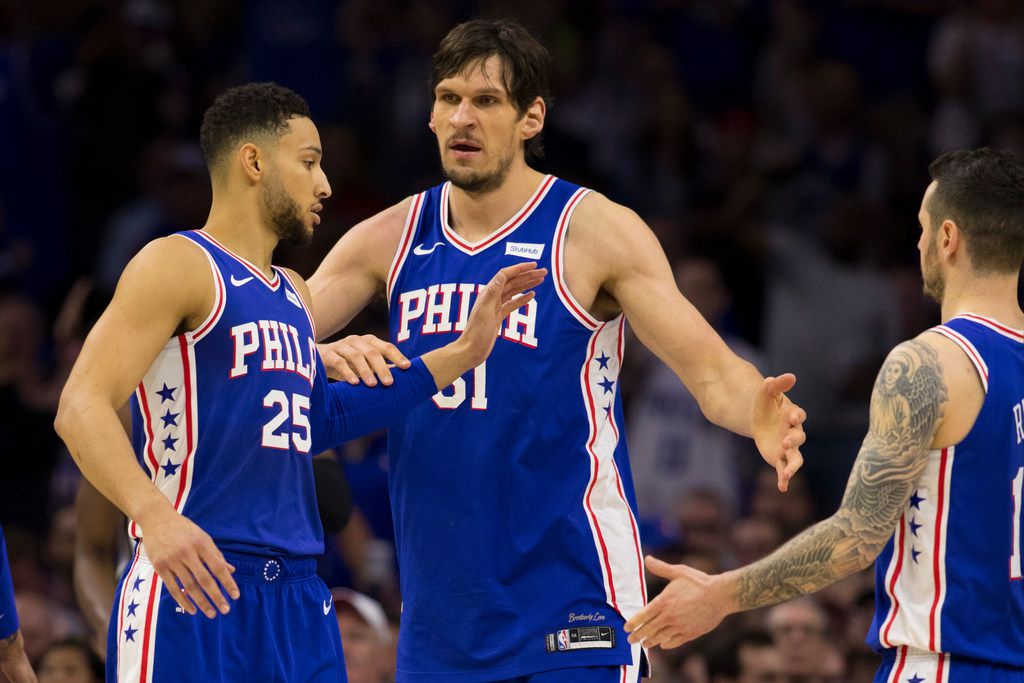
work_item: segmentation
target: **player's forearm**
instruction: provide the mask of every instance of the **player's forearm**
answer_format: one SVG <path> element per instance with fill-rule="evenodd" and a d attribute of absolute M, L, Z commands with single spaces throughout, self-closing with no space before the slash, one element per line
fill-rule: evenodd
<path fill-rule="evenodd" d="M 838 513 L 801 533 L 767 557 L 748 566 L 720 575 L 727 588 L 726 592 L 731 600 L 730 611 L 747 610 L 779 603 L 801 595 L 812 593 L 870 565 L 881 549 L 860 534 L 856 533 L 849 519 L 844 519 Z"/>
<path fill-rule="evenodd" d="M 752 364 L 729 352 L 729 357 L 722 360 L 719 371 L 714 379 L 703 383 L 702 390 L 695 394 L 702 411 L 706 418 L 713 423 L 740 435 L 749 437 L 753 435 L 753 416 L 755 395 L 764 378 Z"/>
<path fill-rule="evenodd" d="M 83 552 L 76 549 L 73 571 L 73 582 L 79 608 L 94 632 L 101 635 L 106 633 L 116 589 L 115 582 L 115 569 L 112 551 L 109 557 L 90 548 Z"/>
<path fill-rule="evenodd" d="M 464 374 L 486 360 L 486 355 L 482 356 L 479 351 L 464 344 L 460 338 L 438 349 L 426 353 L 421 357 L 424 364 L 434 378 L 437 390 L 441 390 L 447 387 Z"/>
<path fill-rule="evenodd" d="M 170 510 L 170 502 L 152 483 L 137 464 L 128 439 L 119 421 L 114 407 L 103 399 L 65 394 L 62 398 L 54 426 L 85 477 L 95 486 L 98 491 L 132 519 L 140 522 L 147 514 Z"/>

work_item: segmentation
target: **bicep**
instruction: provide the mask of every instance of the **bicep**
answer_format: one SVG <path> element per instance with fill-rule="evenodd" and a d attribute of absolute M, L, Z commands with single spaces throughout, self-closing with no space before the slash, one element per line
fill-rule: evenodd
<path fill-rule="evenodd" d="M 398 249 L 410 203 L 406 200 L 355 226 L 340 238 L 308 281 L 313 304 L 312 309 L 319 336 L 323 338 L 331 335 L 346 325 L 383 287 L 391 264 Z"/>
<path fill-rule="evenodd" d="M 161 350 L 183 325 L 209 308 L 204 294 L 207 287 L 212 291 L 212 277 L 204 257 L 201 262 L 180 248 L 162 249 L 149 245 L 126 267 L 111 302 L 88 335 L 64 391 L 71 394 L 82 392 L 101 395 L 117 408 L 123 405 Z"/>
<path fill-rule="evenodd" d="M 869 429 L 853 466 L 839 514 L 853 521 L 853 526 L 881 548 L 890 536 L 927 462 L 932 440 L 941 423 L 947 400 L 947 392 L 940 358 L 932 346 L 917 339 L 899 345 L 889 354 L 878 375 L 871 398 Z"/>

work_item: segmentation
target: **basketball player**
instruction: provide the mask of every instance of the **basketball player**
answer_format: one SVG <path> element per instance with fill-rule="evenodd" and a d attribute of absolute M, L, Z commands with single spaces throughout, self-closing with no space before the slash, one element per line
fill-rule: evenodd
<path fill-rule="evenodd" d="M 776 603 L 820 589 L 876 561 L 876 614 L 867 640 L 884 658 L 875 681 L 963 682 L 1024 681 L 1024 587 L 1021 569 L 1021 510 L 1024 458 L 1024 317 L 1016 297 L 1018 272 L 1024 256 L 1024 160 L 1009 153 L 984 149 L 945 154 L 930 165 L 931 179 L 919 210 L 921 266 L 925 292 L 940 303 L 943 323 L 894 348 L 880 370 L 872 396 L 869 427 L 838 511 L 755 564 L 715 576 L 648 558 L 649 570 L 672 581 L 665 591 L 629 621 L 630 641 L 672 648 L 711 629 L 728 613 Z"/>
<path fill-rule="evenodd" d="M 643 665 L 640 647 L 631 647 L 622 626 L 647 600 L 618 386 L 626 315 L 643 341 L 673 368 L 713 422 L 754 438 L 765 459 L 776 468 L 782 490 L 801 463 L 803 412 L 783 397 L 796 379 L 791 375 L 765 380 L 751 365 L 736 357 L 676 289 L 669 264 L 651 231 L 634 213 L 591 191 L 535 170 L 548 97 L 549 61 L 546 50 L 516 22 L 474 21 L 453 28 L 435 54 L 430 128 L 436 134 L 447 182 L 411 197 L 354 227 L 340 240 L 310 281 L 317 327 L 322 335 L 341 328 L 379 291 L 387 293 L 392 341 L 409 357 L 437 347 L 461 332 L 473 297 L 487 271 L 526 260 L 537 261 L 553 273 L 534 301 L 508 318 L 491 358 L 395 423 L 389 434 L 391 491 L 403 605 L 397 664 L 399 681 L 634 681 Z"/>
<path fill-rule="evenodd" d="M 33 683 L 37 680 L 24 650 L 24 641 L 19 625 L 5 543 L 2 531 L 0 528 L 0 671 L 13 683 Z"/>
<path fill-rule="evenodd" d="M 328 383 L 315 347 L 306 286 L 294 273 L 270 266 L 272 252 L 280 240 L 302 241 L 310 237 L 330 188 L 320 164 L 321 142 L 303 99 L 275 84 L 252 84 L 227 91 L 206 111 L 200 136 L 213 183 L 213 204 L 205 228 L 156 240 L 145 247 L 126 268 L 112 301 L 88 337 L 62 395 L 56 425 L 86 477 L 127 515 L 136 550 L 118 588 L 108 634 L 108 679 L 129 681 L 344 681 L 341 645 L 327 587 L 314 575 L 314 557 L 323 552 L 310 455 L 382 425 L 483 361 L 493 344 L 502 319 L 533 296 L 516 294 L 545 275 L 529 263 L 504 269 L 481 291 L 462 335 L 455 342 L 413 361 L 388 389 Z M 132 446 L 115 413 L 131 396 L 133 413 Z"/>

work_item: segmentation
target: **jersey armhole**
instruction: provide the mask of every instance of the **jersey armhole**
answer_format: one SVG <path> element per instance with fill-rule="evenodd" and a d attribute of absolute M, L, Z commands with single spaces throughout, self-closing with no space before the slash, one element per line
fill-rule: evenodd
<path fill-rule="evenodd" d="M 602 323 L 589 314 L 571 293 L 564 276 L 564 255 L 565 243 L 572 215 L 581 200 L 592 191 L 586 188 L 580 188 L 569 198 L 558 219 L 554 236 L 551 260 L 552 276 L 555 290 L 561 302 L 568 312 L 581 324 L 589 330 L 593 331 L 600 327 Z"/>
<path fill-rule="evenodd" d="M 964 336 L 955 330 L 945 325 L 939 325 L 932 328 L 928 331 L 940 334 L 954 342 L 963 351 L 974 367 L 977 373 L 985 394 L 987 397 L 989 373 L 987 365 L 975 346 Z"/>
<path fill-rule="evenodd" d="M 413 239 L 423 208 L 426 192 L 422 192 L 414 196 L 410 206 L 399 242 L 399 247 L 389 268 L 386 286 L 386 299 L 390 309 L 392 294 L 395 284 L 411 248 Z"/>
<path fill-rule="evenodd" d="M 226 302 L 226 289 L 222 274 L 216 264 L 208 250 L 200 243 L 183 235 L 178 235 L 201 250 L 207 260 L 211 270 L 215 291 L 215 300 L 208 315 L 196 328 L 183 333 L 187 342 L 192 345 L 205 337 L 213 328 L 222 316 Z"/>

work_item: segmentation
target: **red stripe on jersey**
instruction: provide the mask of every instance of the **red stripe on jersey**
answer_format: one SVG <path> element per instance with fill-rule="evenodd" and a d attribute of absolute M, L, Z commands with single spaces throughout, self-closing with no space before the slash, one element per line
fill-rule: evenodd
<path fill-rule="evenodd" d="M 943 683 L 943 674 L 946 657 L 946 653 L 939 653 L 938 666 L 937 664 L 936 681 L 938 683 Z"/>
<path fill-rule="evenodd" d="M 887 646 L 892 646 L 889 636 L 889 632 L 899 610 L 899 601 L 895 593 L 895 586 L 902 568 L 903 556 L 905 513 L 900 517 L 898 530 L 896 536 L 895 542 L 898 546 L 897 561 L 889 586 L 889 593 L 893 603 L 891 611 L 887 620 L 883 627 L 882 640 L 883 644 Z"/>
<path fill-rule="evenodd" d="M 941 333 L 950 338 L 960 346 L 971 359 L 973 363 L 983 377 L 987 391 L 987 387 L 989 376 L 987 366 L 978 353 L 971 342 L 953 329 L 943 326 L 936 328 Z"/>
<path fill-rule="evenodd" d="M 948 448 L 942 448 L 939 469 L 938 492 L 933 557 L 933 573 L 935 592 L 929 618 L 929 650 L 936 651 L 936 615 L 942 591 L 941 578 L 941 546 L 943 527 L 942 519 L 946 493 L 945 489 L 946 483 L 946 468 L 948 457 Z"/>
<path fill-rule="evenodd" d="M 252 263 L 237 254 L 222 244 L 210 234 L 200 230 L 193 231 L 206 239 L 237 261 L 270 288 L 276 290 L 281 282 L 275 270 L 273 279 L 268 279 L 264 273 Z"/>
<path fill-rule="evenodd" d="M 125 602 L 128 590 L 127 587 L 133 572 L 138 564 L 141 551 L 141 546 L 137 546 L 132 563 L 125 576 L 125 580 L 121 587 L 121 593 L 118 610 L 118 620 L 117 647 L 116 649 L 119 663 L 121 660 L 121 654 L 122 640 Z"/>
<path fill-rule="evenodd" d="M 447 212 L 450 183 L 445 187 L 444 198 L 440 205 L 442 230 L 449 240 L 463 249 L 472 252 L 480 251 L 500 240 L 516 229 L 519 225 L 534 209 L 554 181 L 555 177 L 549 175 L 540 185 L 526 206 L 503 228 L 475 245 L 471 245 L 460 238 L 448 224 Z"/>
<path fill-rule="evenodd" d="M 140 683 L 147 683 L 147 676 L 149 660 L 149 651 L 153 628 L 153 608 L 159 582 L 159 578 L 154 569 L 151 579 L 151 584 L 150 593 L 147 604 L 147 612 L 141 656 Z"/>
<path fill-rule="evenodd" d="M 589 483 L 584 499 L 584 503 L 596 531 L 603 556 L 604 563 L 607 574 L 611 600 L 613 608 L 619 611 L 608 551 L 597 518 L 590 503 L 590 497 L 599 475 L 599 461 L 593 448 L 597 437 L 597 418 L 590 380 L 590 367 L 592 363 L 596 346 L 596 341 L 600 333 L 600 329 L 592 337 L 586 360 L 584 375 L 587 394 L 588 405 L 591 421 L 591 435 L 587 444 L 587 449 L 592 458 L 594 470 Z"/>
<path fill-rule="evenodd" d="M 198 339 L 205 335 L 218 321 L 226 303 L 226 299 L 225 286 L 218 267 L 217 269 L 214 263 L 210 265 L 214 265 L 216 275 L 215 277 L 216 297 L 214 312 L 210 317 L 206 324 L 192 334 L 193 339 Z"/>
<path fill-rule="evenodd" d="M 387 294 L 389 302 L 394 285 L 403 262 L 407 257 L 410 244 L 415 231 L 415 224 L 417 223 L 420 209 L 424 194 L 420 193 L 415 198 L 404 231 L 403 241 L 398 252 L 399 256 L 395 262 L 392 272 L 390 273 L 387 285 Z"/>
<path fill-rule="evenodd" d="M 965 313 L 958 316 L 986 324 L 994 328 L 1019 341 L 1024 342 L 1024 335 L 1021 331 L 1010 328 L 992 319 L 974 314 L 969 313 Z"/>
<path fill-rule="evenodd" d="M 154 436 L 152 428 L 152 417 L 146 395 L 146 390 L 144 384 L 140 383 L 138 389 L 138 393 L 141 411 L 141 415 L 146 433 L 146 452 L 148 459 L 152 466 L 151 477 L 154 482 L 156 480 L 159 466 L 154 454 L 153 447 Z"/>
<path fill-rule="evenodd" d="M 182 462 L 178 491 L 174 504 L 175 508 L 180 514 L 181 510 L 179 506 L 183 497 L 188 476 L 189 461 L 193 453 L 193 426 L 192 413 L 193 403 L 191 381 L 191 368 L 189 360 L 189 346 L 184 334 L 178 336 L 181 354 L 184 386 L 184 412 L 186 431 L 186 447 L 185 456 Z"/>
<path fill-rule="evenodd" d="M 907 653 L 907 646 L 902 646 L 899 650 L 899 654 L 897 664 L 892 681 L 899 681 L 905 665 Z"/>

